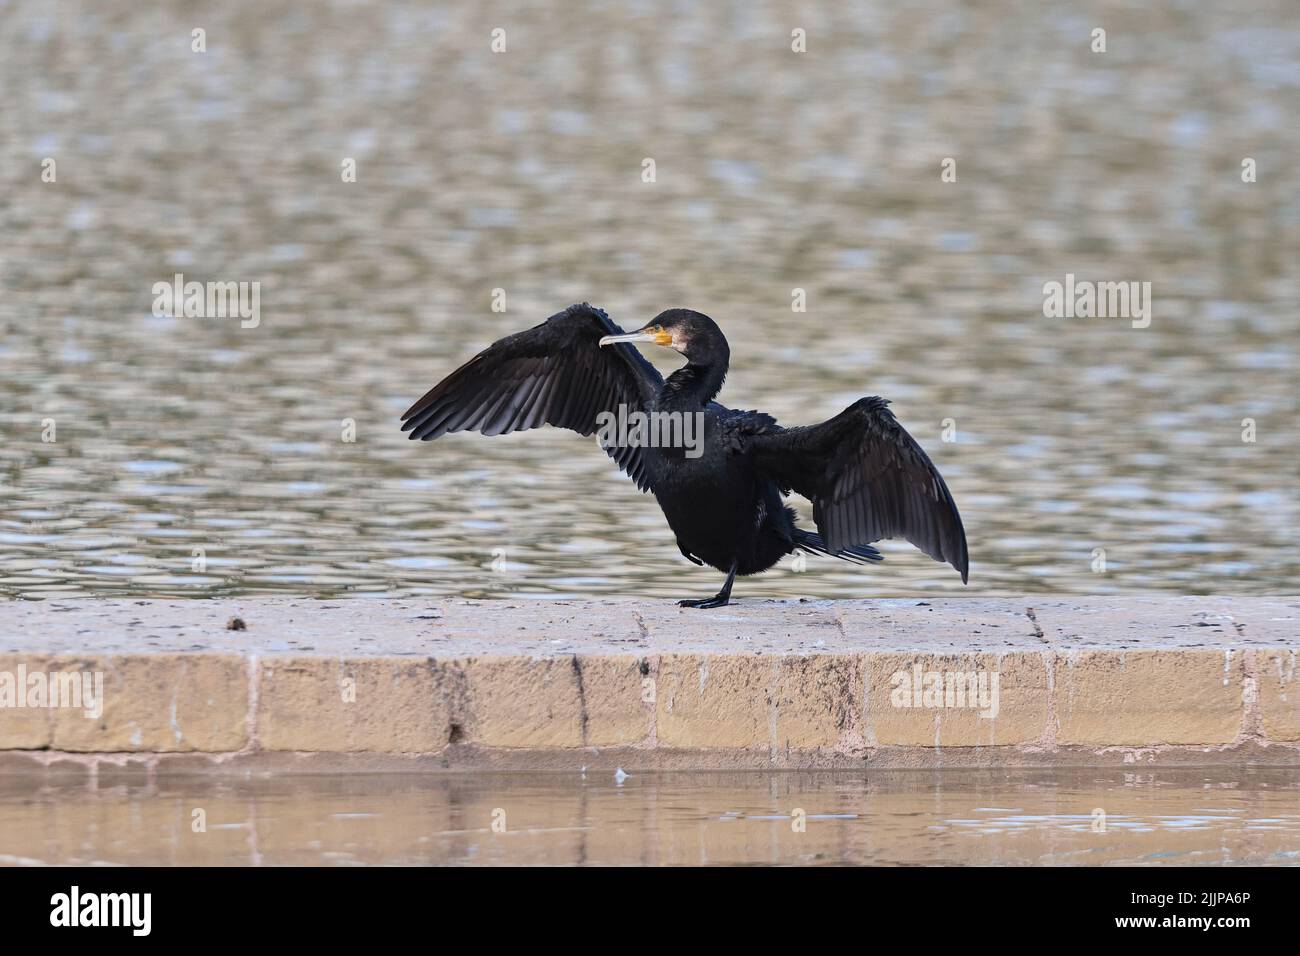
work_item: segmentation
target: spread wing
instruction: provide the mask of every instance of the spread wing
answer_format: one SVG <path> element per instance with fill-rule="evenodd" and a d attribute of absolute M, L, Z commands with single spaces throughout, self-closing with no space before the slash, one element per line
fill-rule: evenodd
<path fill-rule="evenodd" d="M 830 550 L 838 551 L 888 538 L 903 537 L 933 559 L 950 563 L 967 581 L 968 550 L 961 518 L 943 478 L 923 450 L 896 420 L 885 399 L 871 396 L 860 400 L 838 415 L 822 424 L 784 429 L 769 429 L 748 438 L 758 467 L 778 483 L 809 498 L 814 503 L 814 519 Z"/>
<path fill-rule="evenodd" d="M 500 339 L 437 384 L 404 413 L 402 429 L 413 439 L 431 440 L 450 432 L 469 430 L 493 436 L 552 424 L 588 436 L 597 431 L 600 412 L 618 415 L 621 404 L 628 413 L 645 410 L 663 382 L 661 374 L 629 343 L 599 347 L 600 337 L 623 333 L 603 311 L 584 303 L 568 308 L 535 327 Z M 653 487 L 657 462 L 653 449 L 609 445 L 606 451 L 643 491 Z"/>

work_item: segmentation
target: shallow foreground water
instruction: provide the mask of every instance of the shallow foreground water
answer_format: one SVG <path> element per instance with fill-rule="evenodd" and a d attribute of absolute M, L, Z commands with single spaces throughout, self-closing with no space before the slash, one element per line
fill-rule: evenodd
<path fill-rule="evenodd" d="M 197 776 L 74 786 L 21 775 L 0 780 L 0 864 L 227 865 L 500 864 L 693 865 L 723 864 L 1280 865 L 1300 863 L 1300 771 L 1276 769 L 1133 771 L 634 774 L 618 782 L 609 774 L 374 775 L 228 780 Z"/>

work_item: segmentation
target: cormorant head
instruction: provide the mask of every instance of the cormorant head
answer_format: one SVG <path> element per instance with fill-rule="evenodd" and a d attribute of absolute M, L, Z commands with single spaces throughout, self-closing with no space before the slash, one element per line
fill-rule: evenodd
<path fill-rule="evenodd" d="M 729 358 L 729 348 L 721 330 L 713 320 L 702 313 L 687 309 L 671 309 L 663 312 L 639 330 L 628 334 L 603 337 L 598 344 L 602 346 L 622 342 L 649 342 L 673 349 L 685 356 L 690 363 L 700 365 L 726 364 Z"/>

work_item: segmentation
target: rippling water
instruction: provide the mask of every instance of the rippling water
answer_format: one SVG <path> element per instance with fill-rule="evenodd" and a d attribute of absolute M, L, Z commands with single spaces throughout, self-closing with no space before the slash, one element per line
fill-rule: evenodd
<path fill-rule="evenodd" d="M 710 865 L 762 864 L 985 865 L 1294 865 L 1300 858 L 1299 774 L 1291 769 L 1221 770 L 967 772 L 634 774 L 618 782 L 612 774 L 365 775 L 239 779 L 122 775 L 87 784 L 18 775 L 0 781 L 0 864 L 255 865 Z M 194 832 L 195 808 L 202 808 L 205 831 Z"/>
<path fill-rule="evenodd" d="M 1297 251 L 1300 246 L 1300 8 L 1288 0 L 1232 5 L 1177 3 L 1092 15 L 1075 4 L 849 4 L 813 15 L 798 4 L 525 6 L 510 14 L 476 5 L 234 2 L 212 7 L 7 2 L 0 17 L 0 429 L 0 593 L 24 597 L 95 593 L 208 596 L 242 592 L 551 596 L 613 593 L 679 597 L 713 592 L 720 575 L 681 560 L 660 514 L 589 441 L 562 432 L 407 443 L 396 418 L 430 384 L 490 341 L 587 298 L 631 328 L 668 306 L 699 307 L 723 324 L 736 360 L 722 399 L 793 423 L 824 419 L 864 394 L 882 393 L 944 471 L 969 529 L 972 592 L 1293 591 L 1300 565 Z M 737 595 L 846 597 L 961 590 L 956 574 L 902 545 L 881 568 L 859 569 L 817 559 L 740 583 Z M 1153 320 L 1044 318 L 1042 285 L 1070 274 L 1095 281 L 1151 281 Z M 153 317 L 153 284 L 180 272 L 189 280 L 261 282 L 261 320 Z M 1107 53 L 1088 49 L 1096 25 L 1108 29 Z M 807 30 L 808 53 L 790 52 L 792 28 Z M 1242 157 L 1256 159 L 1258 182 L 1241 182 Z M 940 182 L 944 158 L 957 159 L 957 182 Z M 489 50 L 494 27 L 506 29 L 506 53 Z M 191 52 L 193 28 L 206 29 L 207 52 Z M 794 288 L 806 290 L 807 313 L 791 312 Z M 41 182 L 42 159 L 56 160 L 56 182 Z M 341 182 L 343 159 L 356 160 L 357 182 Z M 643 158 L 655 159 L 656 182 L 642 183 Z M 505 290 L 506 313 L 492 312 L 493 289 Z"/>

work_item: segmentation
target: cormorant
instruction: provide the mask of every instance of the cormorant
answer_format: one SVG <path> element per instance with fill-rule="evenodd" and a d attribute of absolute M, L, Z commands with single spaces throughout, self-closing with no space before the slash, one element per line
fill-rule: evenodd
<path fill-rule="evenodd" d="M 582 302 L 534 327 L 498 340 L 431 389 L 401 417 L 412 439 L 430 440 L 450 432 L 469 430 L 492 436 L 551 424 L 589 436 L 601 429 L 606 453 L 644 490 L 655 495 L 685 557 L 698 565 L 708 564 L 728 575 L 721 591 L 711 599 L 678 601 L 681 606 L 708 608 L 727 605 L 735 576 L 761 573 L 795 550 L 838 557 L 858 563 L 883 560 L 871 542 L 901 536 L 932 558 L 951 564 L 967 581 L 968 555 L 963 526 L 952 496 L 937 469 L 879 396 L 862 398 L 831 419 L 817 425 L 783 428 L 767 413 L 729 409 L 714 401 L 727 373 L 730 351 L 722 331 L 709 316 L 687 309 L 669 309 L 638 330 L 625 334 L 602 310 Z M 631 343 L 651 343 L 672 348 L 687 360 L 665 380 Z M 782 501 L 793 489 L 812 501 L 817 534 L 795 527 L 796 513 Z M 638 411 L 642 422 L 616 437 L 606 427 L 614 420 L 635 422 Z M 702 424 L 702 440 L 687 448 L 691 423 Z"/>

